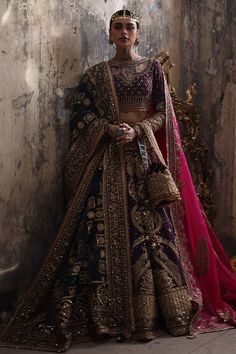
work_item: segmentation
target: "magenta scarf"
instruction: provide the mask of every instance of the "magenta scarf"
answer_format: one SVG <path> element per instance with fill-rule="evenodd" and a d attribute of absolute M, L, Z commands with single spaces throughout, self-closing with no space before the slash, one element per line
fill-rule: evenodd
<path fill-rule="evenodd" d="M 165 83 L 166 111 L 166 130 L 156 134 L 156 138 L 164 157 L 167 162 L 173 177 L 180 190 L 182 200 L 173 204 L 171 208 L 172 219 L 176 230 L 179 250 L 182 258 L 182 263 L 190 296 L 196 308 L 196 313 L 191 324 L 190 333 L 192 334 L 228 328 L 236 324 L 236 275 L 234 274 L 229 261 L 220 243 L 210 225 L 200 203 L 196 193 L 188 167 L 181 143 L 180 135 L 170 96 L 167 85 Z"/>

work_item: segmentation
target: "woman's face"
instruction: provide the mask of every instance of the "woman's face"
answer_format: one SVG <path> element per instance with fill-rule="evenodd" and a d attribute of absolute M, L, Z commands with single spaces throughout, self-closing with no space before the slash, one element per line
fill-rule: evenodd
<path fill-rule="evenodd" d="M 135 42 L 138 37 L 139 33 L 139 31 L 137 28 L 137 24 L 134 20 L 130 19 L 118 19 L 114 21 L 113 20 L 110 31 L 110 35 L 111 39 L 116 46 L 119 47 L 128 47 L 134 45 Z"/>

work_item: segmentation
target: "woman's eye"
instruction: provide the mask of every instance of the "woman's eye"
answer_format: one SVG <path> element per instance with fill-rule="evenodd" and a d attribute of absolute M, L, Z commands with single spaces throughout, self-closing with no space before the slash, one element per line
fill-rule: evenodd
<path fill-rule="evenodd" d="M 123 25 L 120 23 L 115 23 L 113 26 L 113 28 L 118 30 L 122 29 Z M 134 30 L 135 26 L 132 24 L 128 24 L 127 26 L 126 24 L 126 29 L 129 31 Z"/>
<path fill-rule="evenodd" d="M 128 25 L 127 28 L 127 30 L 133 30 L 134 28 L 134 26 L 132 25 Z"/>
<path fill-rule="evenodd" d="M 114 24 L 114 28 L 117 29 L 121 29 L 122 27 L 122 25 L 120 24 Z"/>

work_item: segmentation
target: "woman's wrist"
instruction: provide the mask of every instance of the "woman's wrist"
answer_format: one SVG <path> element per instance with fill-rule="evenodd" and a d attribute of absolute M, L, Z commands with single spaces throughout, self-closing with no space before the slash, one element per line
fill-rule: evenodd
<path fill-rule="evenodd" d="M 142 130 L 139 123 L 136 123 L 133 127 L 133 128 L 137 134 L 136 138 L 137 137 L 138 138 L 142 136 Z"/>

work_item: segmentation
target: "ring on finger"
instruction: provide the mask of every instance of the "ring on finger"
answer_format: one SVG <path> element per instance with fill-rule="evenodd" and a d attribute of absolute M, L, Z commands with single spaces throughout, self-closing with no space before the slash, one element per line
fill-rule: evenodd
<path fill-rule="evenodd" d="M 115 130 L 115 134 L 118 138 L 119 137 L 125 134 L 125 133 L 124 129 L 120 128 L 118 128 Z"/>

